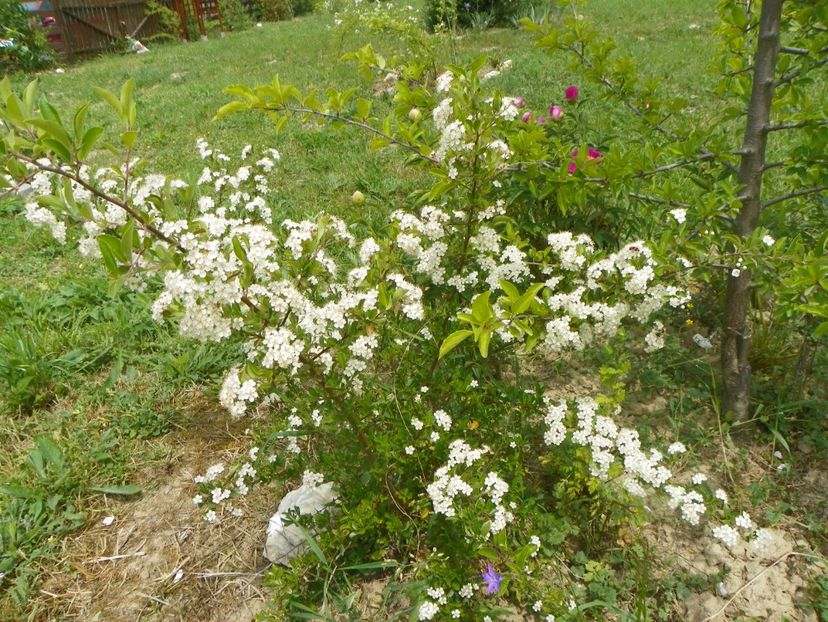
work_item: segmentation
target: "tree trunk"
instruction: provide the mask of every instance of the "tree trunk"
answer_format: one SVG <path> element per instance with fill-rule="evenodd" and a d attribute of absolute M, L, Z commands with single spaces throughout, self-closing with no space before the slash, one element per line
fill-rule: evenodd
<path fill-rule="evenodd" d="M 779 35 L 783 0 L 763 0 L 761 9 L 757 50 L 755 55 L 752 90 L 748 107 L 747 122 L 741 150 L 741 163 L 739 172 L 741 209 L 734 223 L 734 232 L 742 238 L 748 238 L 755 230 L 761 208 L 761 192 L 769 121 L 774 89 L 774 77 L 779 49 Z M 729 275 L 725 300 L 721 361 L 725 412 L 731 412 L 739 421 L 748 418 L 750 395 L 750 367 L 749 362 L 751 331 L 748 315 L 750 307 L 751 283 L 749 271 L 742 269 Z"/>

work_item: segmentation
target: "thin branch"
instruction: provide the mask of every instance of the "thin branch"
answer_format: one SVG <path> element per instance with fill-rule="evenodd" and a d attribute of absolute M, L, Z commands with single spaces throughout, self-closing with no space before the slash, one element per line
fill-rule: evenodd
<path fill-rule="evenodd" d="M 803 71 L 802 67 L 798 68 L 782 75 L 774 84 L 774 89 L 782 85 L 790 83 L 795 79 L 800 76 Z M 807 67 L 809 71 L 820 67 L 828 63 L 828 56 Z"/>
<path fill-rule="evenodd" d="M 810 50 L 803 48 L 797 48 L 785 46 L 781 46 L 779 49 L 779 52 L 793 55 L 806 56 L 810 55 Z M 824 53 L 828 51 L 828 46 L 820 48 L 819 53 Z"/>
<path fill-rule="evenodd" d="M 600 82 L 612 91 L 622 102 L 625 106 L 654 129 L 660 133 L 674 140 L 678 140 L 682 138 L 661 125 L 647 120 L 643 111 L 636 106 L 619 92 L 618 88 L 609 78 L 597 71 L 594 65 L 587 57 L 585 53 L 572 46 L 568 46 L 567 49 L 575 54 L 583 64 L 598 76 Z"/>
<path fill-rule="evenodd" d="M 820 556 L 790 551 L 784 554 L 778 558 L 772 563 L 757 574 L 746 583 L 739 588 L 727 602 L 711 615 L 705 618 L 702 622 L 709 622 L 724 612 L 738 597 L 742 592 L 757 581 L 761 577 L 773 568 L 789 557 L 796 556 L 821 559 Z"/>
<path fill-rule="evenodd" d="M 158 239 L 167 243 L 185 253 L 184 248 L 176 241 L 164 234 L 125 202 L 102 192 L 74 173 L 44 164 L 33 158 L 14 151 L 8 151 L 9 155 L 15 158 L 26 162 L 35 166 L 41 170 L 55 174 L 71 180 L 90 192 L 95 196 L 124 210 L 144 229 Z"/>
<path fill-rule="evenodd" d="M 824 119 L 810 119 L 797 122 L 782 123 L 773 125 L 766 125 L 764 129 L 768 132 L 772 132 L 785 130 L 802 128 L 810 125 L 819 126 L 828 125 L 828 120 Z"/>
<path fill-rule="evenodd" d="M 21 188 L 32 180 L 37 173 L 37 171 L 33 171 L 26 175 L 19 181 L 0 194 L 0 200 L 6 199 L 8 197 L 16 194 L 20 194 Z"/>
<path fill-rule="evenodd" d="M 299 107 L 292 107 L 284 104 L 279 106 L 261 106 L 256 108 L 267 111 L 285 111 L 297 114 L 308 114 L 313 115 L 333 121 L 339 121 L 349 125 L 359 127 L 382 138 L 390 143 L 403 148 L 413 153 L 419 157 L 434 164 L 440 164 L 440 160 L 424 154 L 415 146 L 390 136 L 368 124 L 337 114 L 327 113 L 307 108 Z"/>
<path fill-rule="evenodd" d="M 762 203 L 762 209 L 766 208 L 787 200 L 803 196 L 824 192 L 828 189 L 828 185 L 823 185 L 804 189 L 770 199 Z"/>
<path fill-rule="evenodd" d="M 697 157 L 685 160 L 678 161 L 671 164 L 661 166 L 651 170 L 633 175 L 637 178 L 644 178 L 668 171 L 699 162 L 714 159 L 716 156 L 712 153 L 705 151 Z"/>
<path fill-rule="evenodd" d="M 785 46 L 780 46 L 779 50 L 781 54 L 782 53 L 794 55 L 805 56 L 809 55 L 809 50 L 805 48 L 797 48 Z"/>
<path fill-rule="evenodd" d="M 691 204 L 683 202 L 669 200 L 658 197 L 631 192 L 626 193 L 631 198 L 637 199 L 657 204 L 668 205 L 673 207 L 692 208 Z"/>
<path fill-rule="evenodd" d="M 145 556 L 147 554 L 142 551 L 132 553 L 103 557 L 91 559 L 82 563 L 89 564 L 107 562 L 112 561 L 116 561 L 129 558 Z"/>

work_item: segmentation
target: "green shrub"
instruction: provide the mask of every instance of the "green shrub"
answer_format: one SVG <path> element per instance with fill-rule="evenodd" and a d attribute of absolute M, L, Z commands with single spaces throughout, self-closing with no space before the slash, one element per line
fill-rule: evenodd
<path fill-rule="evenodd" d="M 299 16 L 307 14 L 313 12 L 315 8 L 315 4 L 314 0 L 293 0 L 292 2 L 294 15 Z"/>
<path fill-rule="evenodd" d="M 222 16 L 222 20 L 225 30 L 232 32 L 241 31 L 252 27 L 253 23 L 250 15 L 239 0 L 219 0 L 219 4 Z"/>
<path fill-rule="evenodd" d="M 165 5 L 153 0 L 149 0 L 145 7 L 145 15 L 150 16 L 157 15 L 159 27 L 157 33 L 146 38 L 147 41 L 174 41 L 179 39 L 181 22 L 178 13 Z"/>
<path fill-rule="evenodd" d="M 258 4 L 257 10 L 260 14 L 260 19 L 267 21 L 280 21 L 292 19 L 294 15 L 293 0 L 259 0 L 254 4 Z"/>
<path fill-rule="evenodd" d="M 505 26 L 512 25 L 514 21 L 529 14 L 535 14 L 549 8 L 551 3 L 547 0 L 426 0 L 426 24 L 430 30 L 440 25 L 447 26 L 454 25 L 465 28 L 473 28 L 477 29 L 498 26 Z"/>
<path fill-rule="evenodd" d="M 49 65 L 53 62 L 54 56 L 46 40 L 44 33 L 36 24 L 39 18 L 30 16 L 18 0 L 0 0 L 0 70 L 4 73 L 17 70 L 28 71 L 36 70 Z"/>

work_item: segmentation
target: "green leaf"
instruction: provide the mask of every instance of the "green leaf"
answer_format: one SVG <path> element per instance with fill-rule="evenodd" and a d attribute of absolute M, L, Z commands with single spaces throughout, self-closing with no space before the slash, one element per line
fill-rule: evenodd
<path fill-rule="evenodd" d="M 469 330 L 458 330 L 446 337 L 440 347 L 438 359 L 441 359 L 449 352 L 459 345 L 463 341 L 472 335 L 474 333 Z"/>
<path fill-rule="evenodd" d="M 64 458 L 63 453 L 50 437 L 43 435 L 37 437 L 36 442 L 38 449 L 46 461 L 48 463 L 59 469 L 63 468 L 64 462 Z"/>
<path fill-rule="evenodd" d="M 81 105 L 77 110 L 73 118 L 73 127 L 75 139 L 79 140 L 82 136 L 88 110 L 89 106 L 88 102 Z"/>
<path fill-rule="evenodd" d="M 478 321 L 482 323 L 489 319 L 492 315 L 491 306 L 489 302 L 489 298 L 492 292 L 488 291 L 477 295 L 472 304 L 472 316 Z"/>
<path fill-rule="evenodd" d="M 487 358 L 488 354 L 491 337 L 491 330 L 486 330 L 482 332 L 478 340 L 478 348 L 480 353 L 483 358 Z"/>
<path fill-rule="evenodd" d="M 46 120 L 61 126 L 63 125 L 58 112 L 44 97 L 41 97 L 39 106 L 42 118 Z"/>
<path fill-rule="evenodd" d="M 44 138 L 40 140 L 46 147 L 65 162 L 71 162 L 72 160 L 71 154 L 68 148 L 61 142 L 52 138 Z"/>
<path fill-rule="evenodd" d="M 242 101 L 232 101 L 220 107 L 214 116 L 212 121 L 216 121 L 221 119 L 227 115 L 237 111 L 248 110 L 250 109 L 250 104 Z"/>
<path fill-rule="evenodd" d="M 120 138 L 122 143 L 127 149 L 131 149 L 138 137 L 138 132 L 133 130 L 129 130 L 121 133 Z"/>
<path fill-rule="evenodd" d="M 78 158 L 82 160 L 86 158 L 97 140 L 103 132 L 103 128 L 98 126 L 87 129 L 83 135 L 78 152 Z"/>
<path fill-rule="evenodd" d="M 123 114 L 120 101 L 113 93 L 105 89 L 98 87 L 93 87 L 93 90 L 114 110 L 119 117 L 123 117 Z"/>
<path fill-rule="evenodd" d="M 142 489 L 138 486 L 133 484 L 127 484 L 129 485 L 114 486 L 89 487 L 88 490 L 92 492 L 96 492 L 104 494 L 113 495 L 130 496 L 141 493 Z"/>
<path fill-rule="evenodd" d="M 129 110 L 133 102 L 134 81 L 131 77 L 122 85 L 120 93 L 120 99 L 119 101 L 121 110 L 125 112 Z"/>
<path fill-rule="evenodd" d="M 297 523 L 294 523 L 299 529 L 306 540 L 311 550 L 317 558 L 325 567 L 330 566 L 318 543 L 311 533 L 303 526 Z"/>
<path fill-rule="evenodd" d="M 125 262 L 126 258 L 122 253 L 121 240 L 115 236 L 104 234 L 98 236 L 97 241 L 102 254 L 102 258 L 107 269 L 111 274 L 115 275 L 119 274 L 119 263 Z"/>
<path fill-rule="evenodd" d="M 238 259 L 244 262 L 248 262 L 247 254 L 240 241 L 237 236 L 232 236 L 232 244 L 234 252 Z"/>
<path fill-rule="evenodd" d="M 56 140 L 65 146 L 67 151 L 71 150 L 72 142 L 68 134 L 63 126 L 56 122 L 43 119 L 34 118 L 27 121 L 32 125 L 42 130 L 47 136 Z"/>
<path fill-rule="evenodd" d="M 25 117 L 23 110 L 22 103 L 15 93 L 11 93 L 6 99 L 6 105 L 5 116 L 14 124 L 20 126 L 25 125 Z"/>
<path fill-rule="evenodd" d="M 121 250 L 123 257 L 127 260 L 131 259 L 135 241 L 135 220 L 129 219 L 123 228 L 120 243 Z"/>
<path fill-rule="evenodd" d="M 363 98 L 358 98 L 355 105 L 356 109 L 356 113 L 358 118 L 363 120 L 367 119 L 370 115 L 372 104 L 370 100 Z"/>
<path fill-rule="evenodd" d="M 0 492 L 14 498 L 33 498 L 37 496 L 37 493 L 33 490 L 28 488 L 15 486 L 0 486 Z"/>
<path fill-rule="evenodd" d="M 516 302 L 512 309 L 515 314 L 520 314 L 526 311 L 531 305 L 539 291 L 545 286 L 541 283 L 532 285 Z"/>
<path fill-rule="evenodd" d="M 378 561 L 374 562 L 371 562 L 348 566 L 342 567 L 341 570 L 366 571 L 378 570 L 382 569 L 395 568 L 399 566 L 399 563 L 395 561 Z"/>
<path fill-rule="evenodd" d="M 520 296 L 519 290 L 515 286 L 509 282 L 505 280 L 500 280 L 499 283 L 500 286 L 504 291 L 509 299 L 513 302 L 519 298 Z"/>

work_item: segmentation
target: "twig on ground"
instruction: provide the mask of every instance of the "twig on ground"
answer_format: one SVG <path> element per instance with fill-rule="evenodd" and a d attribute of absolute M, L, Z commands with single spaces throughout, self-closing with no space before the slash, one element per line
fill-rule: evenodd
<path fill-rule="evenodd" d="M 84 562 L 86 564 L 114 561 L 127 558 L 144 556 L 146 553 L 142 551 L 132 553 L 117 555 L 92 559 Z"/>

